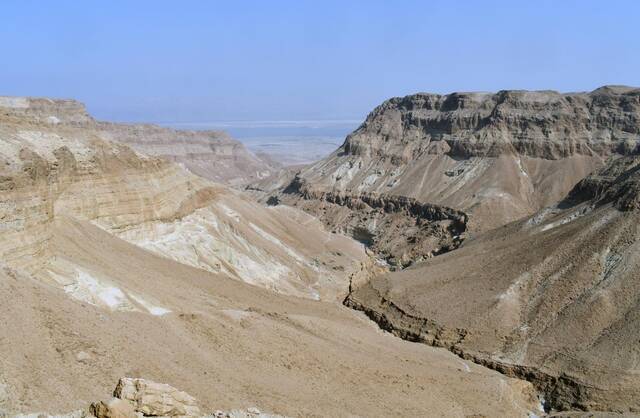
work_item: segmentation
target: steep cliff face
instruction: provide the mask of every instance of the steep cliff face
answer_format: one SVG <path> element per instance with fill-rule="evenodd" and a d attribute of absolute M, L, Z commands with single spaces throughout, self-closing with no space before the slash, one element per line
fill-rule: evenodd
<path fill-rule="evenodd" d="M 4 119 L 11 118 L 16 118 L 24 122 L 28 121 L 56 125 L 61 123 L 81 125 L 94 122 L 94 120 L 88 113 L 84 105 L 80 102 L 70 99 L 60 99 L 17 97 L 10 97 L 0 96 L 0 114 Z"/>
<path fill-rule="evenodd" d="M 343 145 L 329 157 L 303 170 L 300 176 L 316 188 L 357 192 L 373 192 L 412 197 L 424 202 L 448 206 L 469 213 L 471 230 L 487 230 L 530 214 L 561 199 L 581 179 L 595 169 L 601 167 L 607 157 L 632 153 L 637 149 L 640 132 L 640 90 L 626 87 L 604 87 L 589 93 L 562 94 L 550 91 L 503 91 L 496 93 L 455 93 L 447 95 L 419 94 L 388 100 L 373 111 L 359 128 L 347 137 Z"/>
<path fill-rule="evenodd" d="M 273 162 L 262 159 L 250 153 L 243 144 L 221 131 L 192 131 L 178 130 L 150 125 L 130 125 L 106 123 L 99 123 L 98 127 L 101 137 L 123 143 L 144 154 L 155 156 L 180 164 L 195 174 L 213 181 L 235 186 L 240 186 L 267 177 L 277 170 L 279 166 Z"/>
<path fill-rule="evenodd" d="M 43 98 L 0 97 L 0 114 L 7 120 L 11 119 L 23 124 L 28 123 L 51 125 L 60 125 L 88 129 L 105 140 L 121 142 L 144 154 L 158 157 L 181 164 L 196 175 L 218 182 L 235 186 L 246 184 L 267 177 L 278 168 L 275 164 L 257 157 L 249 152 L 243 144 L 221 131 L 193 131 L 179 130 L 147 124 L 120 124 L 96 121 L 88 114 L 84 105 L 76 100 L 55 100 Z"/>
<path fill-rule="evenodd" d="M 577 154 L 584 155 L 618 153 L 625 154 L 635 149 L 640 128 L 640 90 L 626 87 L 603 87 L 590 93 L 562 94 L 551 91 L 503 91 L 496 93 L 455 93 L 448 95 L 419 94 L 389 100 L 374 110 L 360 128 L 350 135 L 344 145 L 345 154 L 377 156 L 407 160 L 412 156 L 397 142 L 410 144 L 418 152 L 438 147 L 437 141 L 444 141 L 448 146 L 447 154 L 456 157 L 496 157 L 512 150 L 523 156 L 550 159 L 558 159 Z"/>
<path fill-rule="evenodd" d="M 447 347 L 460 355 L 508 374 L 530 380 L 544 393 L 549 406 L 560 409 L 610 410 L 638 412 L 640 408 L 640 354 L 638 347 L 640 324 L 640 205 L 640 156 L 627 156 L 616 160 L 579 183 L 559 206 L 547 208 L 531 217 L 467 241 L 457 250 L 399 272 L 376 278 L 351 294 L 347 300 L 348 305 L 364 311 L 382 326 L 407 339 Z"/>

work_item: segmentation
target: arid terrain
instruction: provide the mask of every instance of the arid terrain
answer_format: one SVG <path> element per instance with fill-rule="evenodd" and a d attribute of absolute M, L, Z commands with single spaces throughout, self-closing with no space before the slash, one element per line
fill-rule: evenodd
<path fill-rule="evenodd" d="M 503 91 L 496 93 L 458 93 L 439 95 L 423 93 L 388 100 L 372 111 L 361 126 L 348 136 L 344 144 L 329 157 L 302 170 L 299 176 L 317 190 L 337 190 L 354 195 L 364 192 L 412 197 L 421 201 L 462 210 L 473 216 L 471 227 L 477 231 L 484 231 L 531 214 L 562 199 L 577 182 L 595 169 L 601 167 L 609 156 L 630 154 L 636 150 L 639 131 L 638 90 L 629 87 L 606 86 L 589 93 L 563 94 L 551 91 Z M 273 182 L 264 182 L 261 186 L 267 190 Z"/>
<path fill-rule="evenodd" d="M 397 270 L 354 286 L 344 304 L 364 312 L 384 329 L 408 340 L 446 348 L 464 358 L 533 383 L 544 397 L 548 409 L 639 412 L 637 293 L 640 277 L 637 266 L 640 132 L 640 89 L 610 85 L 588 93 L 508 91 L 489 93 L 418 94 L 389 100 L 377 108 L 331 157 L 299 170 L 279 174 L 251 185 L 250 190 L 265 202 L 292 205 L 318 217 L 332 230 L 352 236 Z"/>
<path fill-rule="evenodd" d="M 261 206 L 239 192 L 195 175 L 174 162 L 140 154 L 120 142 L 107 139 L 101 126 L 80 115 L 50 122 L 38 100 L 3 98 L 0 130 L 2 165 L 2 273 L 0 347 L 4 354 L 0 359 L 0 407 L 8 413 L 63 413 L 88 407 L 90 403 L 107 397 L 120 377 L 139 377 L 170 384 L 195 396 L 202 411 L 253 407 L 288 416 L 343 416 L 420 415 L 426 410 L 438 415 L 523 415 L 540 407 L 532 385 L 462 360 L 447 351 L 406 342 L 381 331 L 363 315 L 341 305 L 352 281 L 363 282 L 380 267 L 359 242 L 325 231 L 320 222 L 294 208 Z M 46 108 L 60 106 L 62 112 L 78 115 L 76 102 L 47 101 Z"/>
<path fill-rule="evenodd" d="M 327 158 L 305 167 L 284 169 L 247 151 L 240 143 L 221 132 L 182 130 L 96 121 L 77 101 L 0 97 L 0 406 L 0 414 L 66 414 L 70 417 L 203 416 L 381 416 L 530 417 L 549 414 L 640 414 L 640 279 L 638 215 L 640 211 L 640 89 L 612 86 L 585 93 L 506 91 L 492 93 L 417 94 L 384 102 Z"/>
<path fill-rule="evenodd" d="M 525 219 L 467 241 L 457 250 L 400 272 L 376 277 L 350 295 L 346 304 L 364 311 L 384 328 L 408 339 L 443 347 L 512 376 L 523 377 L 533 382 L 554 409 L 570 409 L 630 411 L 640 411 L 640 383 L 638 372 L 640 361 L 638 321 L 640 285 L 638 210 L 640 206 L 640 157 L 616 159 L 611 165 L 582 181 L 572 192 L 569 199 Z"/>
<path fill-rule="evenodd" d="M 248 152 L 243 144 L 221 131 L 193 130 L 179 130 L 148 124 L 120 124 L 97 121 L 89 114 L 83 104 L 74 100 L 54 100 L 42 98 L 0 97 L 0 113 L 9 118 L 15 118 L 33 123 L 54 126 L 58 125 L 71 126 L 91 131 L 99 137 L 111 141 L 124 143 L 135 150 L 149 156 L 157 156 L 177 163 L 197 175 L 217 182 L 236 186 L 246 184 L 268 176 L 277 171 L 279 165 L 270 160 L 261 159 Z"/>

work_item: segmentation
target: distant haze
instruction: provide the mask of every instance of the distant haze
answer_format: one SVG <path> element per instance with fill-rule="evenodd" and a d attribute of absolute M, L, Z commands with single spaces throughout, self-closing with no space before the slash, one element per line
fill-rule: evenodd
<path fill-rule="evenodd" d="M 219 120 L 362 120 L 372 108 L 387 98 L 422 91 L 441 93 L 474 90 L 491 91 L 514 88 L 571 91 L 591 90 L 603 84 L 640 85 L 640 56 L 637 43 L 640 38 L 640 2 L 632 1 L 448 1 L 240 1 L 228 2 L 202 1 L 46 1 L 3 1 L 0 30 L 0 94 L 78 98 L 87 104 L 91 113 L 102 119 L 125 121 L 188 122 Z"/>
<path fill-rule="evenodd" d="M 302 120 L 298 121 L 221 121 L 186 123 L 164 123 L 163 125 L 181 129 L 207 130 L 205 129 L 223 130 L 240 140 L 252 151 L 257 154 L 265 154 L 276 161 L 286 165 L 293 165 L 310 163 L 322 159 L 338 148 L 344 141 L 346 135 L 356 129 L 363 122 L 359 120 Z"/>

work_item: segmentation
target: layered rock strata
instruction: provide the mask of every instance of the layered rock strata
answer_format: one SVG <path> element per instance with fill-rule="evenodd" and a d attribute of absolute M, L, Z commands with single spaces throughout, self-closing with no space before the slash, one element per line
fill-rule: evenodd
<path fill-rule="evenodd" d="M 441 205 L 463 211 L 469 215 L 469 228 L 474 231 L 485 231 L 531 214 L 562 199 L 578 181 L 594 170 L 603 166 L 606 158 L 631 154 L 637 150 L 640 133 L 640 90 L 628 87 L 606 86 L 588 93 L 573 93 L 563 94 L 551 91 L 502 91 L 495 93 L 455 93 L 444 95 L 422 93 L 388 100 L 372 111 L 361 126 L 346 138 L 344 144 L 329 157 L 302 170 L 299 176 L 315 188 L 354 195 L 364 192 L 410 197 L 426 203 Z M 260 188 L 270 191 L 278 187 L 262 181 Z"/>
<path fill-rule="evenodd" d="M 285 203 L 312 214 L 321 220 L 332 231 L 348 235 L 361 242 L 378 257 L 395 267 L 405 267 L 410 264 L 457 248 L 464 239 L 468 220 L 467 215 L 460 211 L 442 206 L 422 203 L 413 198 L 364 192 L 356 194 L 350 194 L 346 192 L 317 190 L 309 186 L 301 177 L 296 177 L 283 192 L 267 201 L 272 204 Z"/>
<path fill-rule="evenodd" d="M 257 157 L 249 152 L 243 144 L 221 131 L 201 131 L 179 130 L 148 124 L 121 124 L 96 121 L 87 111 L 83 104 L 74 100 L 16 97 L 0 97 L 0 115 L 3 119 L 39 125 L 64 126 L 80 128 L 91 130 L 96 135 L 105 140 L 121 142 L 137 151 L 150 156 L 156 156 L 182 165 L 195 174 L 214 181 L 235 186 L 243 185 L 268 176 L 278 169 L 277 164 Z"/>

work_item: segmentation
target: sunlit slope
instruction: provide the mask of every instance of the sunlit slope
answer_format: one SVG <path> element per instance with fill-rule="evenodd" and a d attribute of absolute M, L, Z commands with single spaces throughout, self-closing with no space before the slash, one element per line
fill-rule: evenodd
<path fill-rule="evenodd" d="M 550 404 L 557 408 L 626 411 L 634 411 L 640 407 L 640 355 L 638 343 L 640 336 L 640 158 L 634 156 L 615 160 L 603 169 L 581 181 L 567 198 L 557 206 L 550 207 L 525 220 L 511 224 L 468 241 L 459 249 L 403 271 L 376 278 L 350 295 L 349 304 L 366 311 L 381 324 L 406 338 L 444 346 L 510 374 L 530 379 L 545 393 Z"/>

